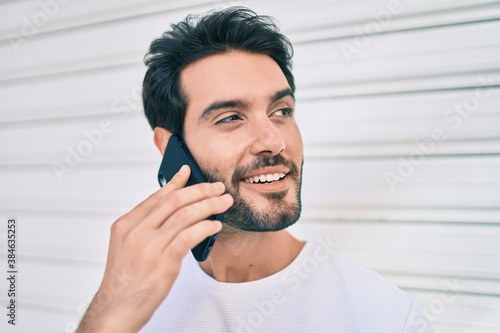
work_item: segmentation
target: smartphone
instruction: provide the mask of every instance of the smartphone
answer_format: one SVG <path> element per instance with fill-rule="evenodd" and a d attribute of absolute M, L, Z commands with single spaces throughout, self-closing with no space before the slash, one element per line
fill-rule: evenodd
<path fill-rule="evenodd" d="M 206 182 L 196 162 L 189 151 L 188 148 L 179 135 L 172 135 L 168 141 L 158 173 L 158 180 L 161 187 L 163 187 L 178 172 L 182 165 L 188 165 L 191 169 L 191 174 L 186 186 L 190 186 L 199 183 Z M 194 247 L 191 251 L 195 259 L 199 262 L 205 261 L 208 257 L 210 253 L 218 234 L 217 233 L 208 237 Z M 224 215 L 222 214 L 217 214 L 209 217 L 207 219 L 223 221 Z"/>

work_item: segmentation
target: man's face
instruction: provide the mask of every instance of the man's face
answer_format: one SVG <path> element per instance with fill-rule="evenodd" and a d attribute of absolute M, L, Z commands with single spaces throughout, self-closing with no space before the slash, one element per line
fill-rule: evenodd
<path fill-rule="evenodd" d="M 287 81 L 279 66 L 269 56 L 239 51 L 232 51 L 203 58 L 187 66 L 181 73 L 181 82 L 183 91 L 188 100 L 184 128 L 185 140 L 188 147 L 209 181 L 222 181 L 235 200 L 233 205 L 225 214 L 225 230 L 264 231 L 272 231 L 284 229 L 295 222 L 300 214 L 300 193 L 303 153 L 302 139 L 293 114 L 295 101 Z"/>

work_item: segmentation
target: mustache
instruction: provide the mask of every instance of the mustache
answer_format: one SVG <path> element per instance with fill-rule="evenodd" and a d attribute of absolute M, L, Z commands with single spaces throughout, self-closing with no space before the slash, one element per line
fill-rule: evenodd
<path fill-rule="evenodd" d="M 257 159 L 248 166 L 244 167 L 238 167 L 235 171 L 232 177 L 231 181 L 232 185 L 236 188 L 240 180 L 247 174 L 256 170 L 266 167 L 271 167 L 275 166 L 282 165 L 286 167 L 290 170 L 288 174 L 291 178 L 297 180 L 298 178 L 298 169 L 297 165 L 293 162 L 285 158 L 280 154 L 272 156 L 266 155 L 258 157 Z"/>

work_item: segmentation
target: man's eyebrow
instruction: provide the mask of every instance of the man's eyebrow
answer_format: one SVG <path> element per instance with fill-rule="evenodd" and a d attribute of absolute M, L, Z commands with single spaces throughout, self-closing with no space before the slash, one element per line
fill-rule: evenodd
<path fill-rule="evenodd" d="M 235 100 L 230 100 L 214 101 L 204 109 L 198 119 L 199 122 L 210 115 L 213 112 L 220 109 L 231 108 L 244 108 L 248 107 L 248 103 L 244 101 L 237 99 L 233 99 Z M 291 96 L 295 100 L 294 94 L 290 88 L 286 88 L 279 91 L 272 95 L 269 99 L 270 103 L 273 103 L 287 96 Z"/>
<path fill-rule="evenodd" d="M 205 108 L 202 112 L 198 120 L 200 121 L 207 117 L 214 111 L 219 110 L 217 109 L 232 108 L 244 108 L 248 106 L 249 105 L 245 102 L 237 99 L 235 100 L 215 101 Z"/>
<path fill-rule="evenodd" d="M 279 91 L 270 97 L 270 103 L 273 103 L 287 96 L 291 96 L 295 102 L 295 99 L 294 94 L 290 88 L 287 88 L 280 91 Z"/>

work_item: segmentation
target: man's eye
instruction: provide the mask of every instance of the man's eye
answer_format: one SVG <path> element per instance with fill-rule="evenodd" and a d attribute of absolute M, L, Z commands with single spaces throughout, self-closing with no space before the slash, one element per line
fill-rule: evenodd
<path fill-rule="evenodd" d="M 234 121 L 242 119 L 237 115 L 235 114 L 226 117 L 222 119 L 217 121 L 216 124 L 229 123 Z"/>
<path fill-rule="evenodd" d="M 274 112 L 274 115 L 283 116 L 288 117 L 293 115 L 294 111 L 294 109 L 290 108 L 282 108 L 284 109 L 280 109 Z"/>

